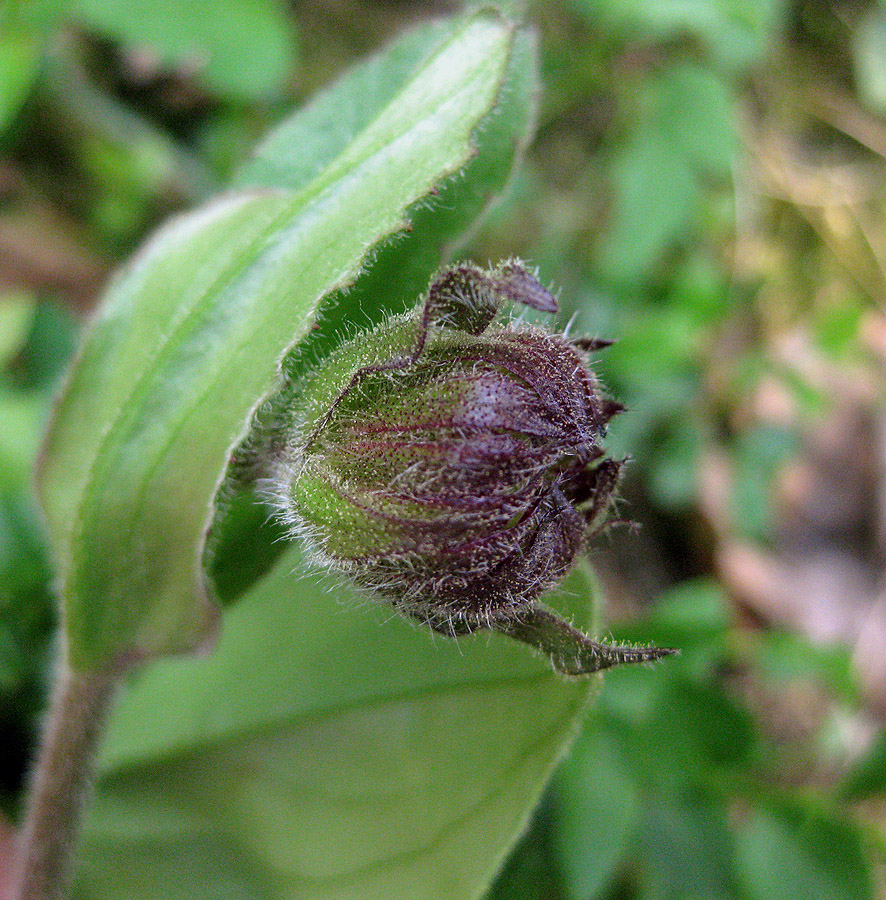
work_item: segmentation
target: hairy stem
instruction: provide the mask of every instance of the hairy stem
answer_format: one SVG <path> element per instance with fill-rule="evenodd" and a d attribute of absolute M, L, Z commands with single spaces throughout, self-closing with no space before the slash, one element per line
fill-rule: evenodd
<path fill-rule="evenodd" d="M 119 677 L 115 675 L 72 672 L 66 663 L 60 669 L 31 782 L 20 850 L 19 873 L 11 900 L 61 900 L 69 886 L 73 857 L 87 796 L 91 786 L 93 768 L 99 742 Z"/>

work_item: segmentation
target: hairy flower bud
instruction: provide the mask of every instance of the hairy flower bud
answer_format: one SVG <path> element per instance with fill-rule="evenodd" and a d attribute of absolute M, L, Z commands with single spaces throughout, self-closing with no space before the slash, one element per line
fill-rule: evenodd
<path fill-rule="evenodd" d="M 519 263 L 509 262 L 487 271 L 465 264 L 446 269 L 432 282 L 426 299 L 412 314 L 393 319 L 339 348 L 301 385 L 301 413 L 279 463 L 276 484 L 285 519 L 312 544 L 322 561 L 388 599 L 396 608 L 447 634 L 458 635 L 486 628 L 497 629 L 546 651 L 560 670 L 576 674 L 623 662 L 653 659 L 668 651 L 598 645 L 535 602 L 563 577 L 604 519 L 623 463 L 606 457 L 601 446 L 609 420 L 622 408 L 602 392 L 583 355 L 605 342 L 573 342 L 538 328 L 491 324 L 500 304 L 506 298 L 552 313 L 556 301 Z"/>

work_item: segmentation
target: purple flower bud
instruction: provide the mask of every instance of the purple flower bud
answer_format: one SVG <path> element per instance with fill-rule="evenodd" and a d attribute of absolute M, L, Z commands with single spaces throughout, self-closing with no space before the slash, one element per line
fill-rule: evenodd
<path fill-rule="evenodd" d="M 602 445 L 608 421 L 623 408 L 605 396 L 585 360 L 582 344 L 534 327 L 490 324 L 503 300 L 514 300 L 548 312 L 557 309 L 555 299 L 517 262 L 508 262 L 488 271 L 464 264 L 443 271 L 431 284 L 426 300 L 409 316 L 392 319 L 334 352 L 301 387 L 302 412 L 278 467 L 277 490 L 286 521 L 310 542 L 321 560 L 437 630 L 454 636 L 485 628 L 497 629 L 546 651 L 559 669 L 576 675 L 620 662 L 654 659 L 668 651 L 600 646 L 535 602 L 567 573 L 590 537 L 599 530 L 609 508 L 623 462 L 606 458 Z"/>

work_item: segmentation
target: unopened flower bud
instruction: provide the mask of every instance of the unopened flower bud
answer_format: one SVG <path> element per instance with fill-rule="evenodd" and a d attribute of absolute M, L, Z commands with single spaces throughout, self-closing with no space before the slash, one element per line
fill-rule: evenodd
<path fill-rule="evenodd" d="M 623 407 L 606 397 L 586 363 L 585 352 L 606 343 L 573 341 L 538 328 L 491 324 L 503 300 L 517 301 L 544 311 L 556 311 L 555 299 L 517 262 L 508 262 L 488 271 L 464 264 L 443 271 L 430 285 L 427 297 L 412 314 L 394 319 L 344 345 L 324 361 L 300 387 L 301 412 L 278 466 L 276 489 L 286 521 L 309 541 L 322 561 L 440 632 L 459 635 L 490 627 L 544 650 L 560 670 L 576 675 L 623 662 L 651 660 L 671 651 L 608 646 L 591 641 L 535 601 L 565 575 L 606 516 L 623 462 L 605 457 L 602 444 L 608 422 Z"/>

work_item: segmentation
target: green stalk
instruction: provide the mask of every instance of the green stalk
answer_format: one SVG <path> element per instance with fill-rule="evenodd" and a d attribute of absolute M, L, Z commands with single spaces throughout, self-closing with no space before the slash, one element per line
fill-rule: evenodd
<path fill-rule="evenodd" d="M 100 740 L 120 675 L 73 672 L 65 661 L 60 669 L 31 780 L 21 844 L 19 870 L 11 900 L 60 900 L 66 894 L 71 878 L 73 859 L 87 798 L 90 791 L 95 760 Z"/>

